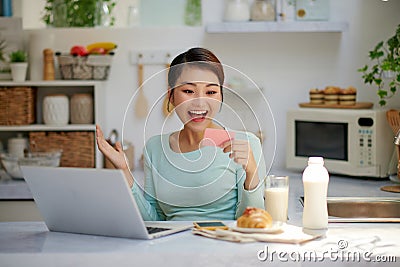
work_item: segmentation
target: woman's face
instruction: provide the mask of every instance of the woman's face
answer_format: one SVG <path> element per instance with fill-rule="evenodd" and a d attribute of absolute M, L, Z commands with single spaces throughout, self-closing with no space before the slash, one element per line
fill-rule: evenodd
<path fill-rule="evenodd" d="M 193 67 L 185 67 L 177 81 L 171 100 L 177 114 L 185 126 L 195 131 L 202 131 L 209 126 L 216 113 L 219 111 L 222 99 L 221 91 L 218 77 L 210 70 Z"/>

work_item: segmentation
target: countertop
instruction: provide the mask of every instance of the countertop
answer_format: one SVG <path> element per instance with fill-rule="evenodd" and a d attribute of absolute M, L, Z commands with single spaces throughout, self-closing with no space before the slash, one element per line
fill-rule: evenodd
<path fill-rule="evenodd" d="M 398 266 L 400 259 L 400 228 L 398 223 L 331 223 L 324 237 L 301 245 L 256 242 L 243 244 L 210 239 L 194 235 L 188 231 L 149 241 L 63 233 L 49 231 L 43 222 L 8 222 L 0 224 L 0 266 L 7 266 L 114 266 L 255 266 L 277 265 L 294 266 L 315 266 L 321 263 L 325 266 L 338 265 L 382 266 L 382 262 L 386 261 L 384 266 Z M 328 196 L 363 196 L 400 197 L 399 194 L 381 191 L 379 187 L 393 183 L 388 180 L 369 180 L 365 179 L 331 176 L 329 185 Z M 286 172 L 278 172 L 290 176 L 289 224 L 301 226 L 302 207 L 298 198 L 303 195 L 303 191 L 300 173 Z M 0 181 L 0 195 L 4 193 L 4 188 L 21 187 L 25 186 L 23 181 Z M 350 251 L 355 255 L 360 255 L 360 259 L 340 258 L 341 253 Z M 264 261 L 260 260 L 263 251 L 268 251 L 268 258 Z M 306 260 L 295 260 L 295 255 L 306 255 Z M 310 259 L 312 252 L 325 256 Z M 346 249 L 339 248 L 345 243 Z"/>
<path fill-rule="evenodd" d="M 33 200 L 32 195 L 27 184 L 24 180 L 16 180 L 12 179 L 6 174 L 4 170 L 0 169 L 0 201 L 3 200 Z"/>

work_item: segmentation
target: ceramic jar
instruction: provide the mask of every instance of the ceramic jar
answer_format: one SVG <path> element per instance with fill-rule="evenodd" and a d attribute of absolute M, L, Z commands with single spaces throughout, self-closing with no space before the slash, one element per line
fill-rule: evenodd
<path fill-rule="evenodd" d="M 28 139 L 23 137 L 22 138 L 22 134 L 18 134 L 17 137 L 12 138 L 8 139 L 8 153 L 19 158 L 23 158 L 24 156 L 24 150 L 28 148 Z"/>
<path fill-rule="evenodd" d="M 227 0 L 227 2 L 225 8 L 224 20 L 229 22 L 230 21 L 249 21 L 250 17 L 250 7 L 248 1 L 249 0 Z"/>
<path fill-rule="evenodd" d="M 91 94 L 88 94 L 81 93 L 77 94 L 74 94 L 71 98 L 70 108 L 71 112 L 71 123 L 74 124 L 92 124 L 93 122 L 93 98 Z"/>
<path fill-rule="evenodd" d="M 275 0 L 255 0 L 253 3 L 251 10 L 251 20 L 254 21 L 275 21 L 276 16 L 275 15 Z"/>
<path fill-rule="evenodd" d="M 68 124 L 69 120 L 69 100 L 67 96 L 62 94 L 55 94 L 53 95 L 48 95 L 44 97 L 43 102 L 42 111 L 43 109 L 43 120 L 45 124 L 56 125 L 64 125 Z"/>

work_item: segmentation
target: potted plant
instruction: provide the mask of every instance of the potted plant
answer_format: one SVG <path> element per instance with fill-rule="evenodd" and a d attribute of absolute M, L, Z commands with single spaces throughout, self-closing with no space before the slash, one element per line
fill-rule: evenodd
<path fill-rule="evenodd" d="M 375 63 L 369 68 L 367 65 L 357 71 L 364 73 L 363 74 L 364 83 L 373 85 L 377 87 L 377 94 L 379 98 L 379 104 L 382 106 L 386 105 L 388 99 L 394 96 L 400 88 L 400 23 L 397 27 L 395 34 L 386 41 L 379 42 L 372 51 L 369 51 L 369 59 Z M 386 112 L 387 120 L 393 131 L 393 133 L 399 135 L 400 131 L 400 109 L 391 109 Z M 400 181 L 400 167 L 398 169 L 398 181 Z M 397 159 L 400 165 L 400 159 L 398 154 Z"/>
<path fill-rule="evenodd" d="M 9 56 L 10 60 L 10 64 L 12 77 L 14 82 L 20 82 L 25 81 L 26 77 L 27 69 L 28 65 L 27 58 L 27 54 L 22 50 L 17 50 L 12 52 L 11 52 Z"/>
<path fill-rule="evenodd" d="M 358 69 L 358 71 L 363 73 L 364 83 L 373 85 L 377 87 L 377 94 L 379 98 L 379 104 L 382 106 L 386 105 L 386 100 L 394 96 L 400 87 L 400 23 L 397 27 L 395 34 L 386 41 L 379 42 L 372 51 L 369 51 L 369 58 L 374 64 L 370 67 L 367 65 L 362 68 Z"/>
<path fill-rule="evenodd" d="M 42 16 L 42 20 L 46 25 L 56 27 L 83 27 L 106 26 L 110 26 L 114 25 L 115 18 L 112 16 L 112 12 L 117 2 L 113 0 L 46 0 L 46 4 L 44 10 L 44 15 Z"/>

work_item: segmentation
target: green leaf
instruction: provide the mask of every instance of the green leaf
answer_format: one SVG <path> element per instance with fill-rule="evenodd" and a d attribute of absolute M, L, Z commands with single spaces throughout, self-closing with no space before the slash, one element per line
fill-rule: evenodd
<path fill-rule="evenodd" d="M 21 62 L 26 62 L 27 60 L 27 56 L 25 52 L 21 50 L 18 50 L 11 52 L 9 56 L 10 58 L 10 62 L 16 63 Z"/>
<path fill-rule="evenodd" d="M 368 65 L 365 65 L 364 67 L 357 70 L 359 72 L 366 72 L 368 69 Z"/>
<path fill-rule="evenodd" d="M 367 73 L 369 74 L 366 74 L 363 76 L 364 80 L 364 82 L 370 84 L 374 81 L 374 77 L 372 73 Z"/>
<path fill-rule="evenodd" d="M 44 8 L 44 13 L 41 19 L 48 25 L 54 25 L 53 12 L 53 7 L 61 2 L 65 7 L 67 12 L 66 17 L 66 21 L 64 26 L 69 27 L 91 27 L 95 26 L 96 22 L 97 12 L 97 5 L 100 0 L 61 0 L 63 1 L 46 0 L 46 4 Z M 113 25 L 115 18 L 111 15 L 113 10 L 117 3 L 117 1 L 113 0 L 102 0 L 102 4 L 103 3 L 107 4 L 110 16 L 111 21 L 111 25 Z"/>
<path fill-rule="evenodd" d="M 398 91 L 400 82 L 400 24 L 398 24 L 394 35 L 389 38 L 385 41 L 381 41 L 375 46 L 373 50 L 369 51 L 369 56 L 370 60 L 378 64 L 368 67 L 366 66 L 362 68 L 358 69 L 358 71 L 363 73 L 362 77 L 364 80 L 365 84 L 370 84 L 378 88 L 377 93 L 380 99 L 379 104 L 382 106 L 386 105 L 386 99 L 394 95 Z M 385 76 L 389 72 L 394 74 L 394 76 L 386 77 Z M 385 77 L 385 81 L 381 78 Z"/>
<path fill-rule="evenodd" d="M 386 97 L 388 93 L 387 92 L 386 90 L 378 90 L 377 93 L 380 98 L 382 98 Z"/>
<path fill-rule="evenodd" d="M 383 47 L 384 42 L 382 41 L 380 42 L 375 46 L 374 51 L 377 51 Z"/>
<path fill-rule="evenodd" d="M 372 73 L 374 75 L 379 73 L 380 71 L 380 66 L 378 65 L 374 65 L 372 68 L 371 74 Z"/>
<path fill-rule="evenodd" d="M 391 70 L 392 64 L 390 61 L 384 60 L 386 61 L 383 61 L 381 65 L 381 69 L 385 71 Z"/>
<path fill-rule="evenodd" d="M 397 39 L 399 42 L 400 44 L 400 24 L 399 24 L 396 31 L 396 35 Z"/>
<path fill-rule="evenodd" d="M 384 52 L 382 51 L 370 51 L 369 56 L 371 60 L 377 59 L 383 56 L 384 56 Z"/>
<path fill-rule="evenodd" d="M 376 85 L 380 86 L 382 82 L 382 79 L 380 78 L 375 78 L 374 81 Z"/>

